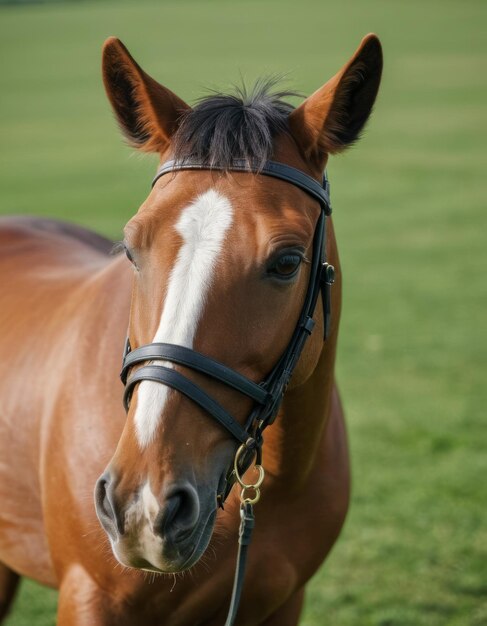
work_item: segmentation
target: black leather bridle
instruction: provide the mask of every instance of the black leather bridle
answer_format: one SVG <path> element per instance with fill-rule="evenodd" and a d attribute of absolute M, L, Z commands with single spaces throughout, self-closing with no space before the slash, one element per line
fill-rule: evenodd
<path fill-rule="evenodd" d="M 241 476 L 255 457 L 257 465 L 261 464 L 262 433 L 275 419 L 284 395 L 307 339 L 311 334 L 315 325 L 313 317 L 320 292 L 322 296 L 324 319 L 324 339 L 328 337 L 331 314 L 331 286 L 334 281 L 334 267 L 326 262 L 326 219 L 331 213 L 328 181 L 325 173 L 322 184 L 300 170 L 279 162 L 269 161 L 260 169 L 252 169 L 244 160 L 235 160 L 225 171 L 247 172 L 276 178 L 302 189 L 320 204 L 321 210 L 316 224 L 313 241 L 313 253 L 308 287 L 296 327 L 286 348 L 280 358 L 266 378 L 258 384 L 229 367 L 190 348 L 166 343 L 153 343 L 132 349 L 128 337 L 125 346 L 121 379 L 125 386 L 124 405 L 127 412 L 134 388 L 140 381 L 149 380 L 169 386 L 188 397 L 220 423 L 245 449 L 239 458 L 234 470 L 228 472 L 224 491 L 216 497 L 221 508 L 235 481 L 239 468 Z M 241 424 L 219 403 L 196 384 L 177 370 L 150 361 L 165 361 L 188 367 L 232 388 L 253 401 L 254 406 L 245 424 Z M 186 160 L 182 162 L 168 161 L 160 167 L 153 181 L 152 186 L 165 174 L 185 170 L 224 169 L 204 165 L 196 161 Z M 245 554 L 239 554 L 235 583 L 230 612 L 226 625 L 232 625 L 237 611 L 245 564 Z M 248 545 L 253 524 L 252 504 L 242 498 L 242 523 L 239 541 L 242 547 Z M 133 374 L 128 376 L 132 366 L 141 365 Z"/>

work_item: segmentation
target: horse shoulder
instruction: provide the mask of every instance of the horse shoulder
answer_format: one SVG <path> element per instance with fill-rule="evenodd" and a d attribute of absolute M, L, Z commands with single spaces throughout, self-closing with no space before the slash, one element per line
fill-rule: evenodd
<path fill-rule="evenodd" d="M 0 219 L 0 295 L 2 303 L 0 310 L 0 393 L 2 400 L 0 408 L 0 498 L 2 502 L 0 513 L 0 559 L 18 572 L 55 587 L 57 581 L 46 536 L 44 497 L 46 486 L 62 469 L 46 465 L 46 442 L 55 440 L 60 431 L 53 431 L 51 406 L 54 404 L 69 370 L 69 338 L 73 344 L 75 318 L 70 314 L 83 299 L 82 285 L 109 262 L 107 241 L 83 229 L 51 220 L 13 217 Z"/>

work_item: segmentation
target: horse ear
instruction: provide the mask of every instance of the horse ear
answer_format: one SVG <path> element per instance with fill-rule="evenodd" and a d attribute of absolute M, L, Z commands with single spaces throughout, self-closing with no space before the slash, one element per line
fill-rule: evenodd
<path fill-rule="evenodd" d="M 308 98 L 294 111 L 290 114 L 289 121 L 291 131 L 306 159 L 321 167 L 325 164 L 327 155 L 339 152 L 357 140 L 371 112 L 379 87 L 382 70 L 382 48 L 377 35 L 370 34 L 365 37 L 349 62 L 323 86 Z"/>
<path fill-rule="evenodd" d="M 142 70 L 119 39 L 112 37 L 105 41 L 102 54 L 102 71 L 105 88 L 123 133 L 134 147 L 145 152 L 164 152 L 168 147 L 172 136 L 177 128 L 180 117 L 190 107 L 170 90 L 161 85 Z"/>

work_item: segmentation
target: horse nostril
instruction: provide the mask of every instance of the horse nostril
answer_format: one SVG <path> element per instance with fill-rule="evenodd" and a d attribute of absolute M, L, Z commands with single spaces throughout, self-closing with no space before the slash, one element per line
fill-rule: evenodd
<path fill-rule="evenodd" d="M 199 518 L 200 506 L 198 495 L 194 487 L 188 484 L 174 488 L 170 491 L 170 494 L 166 497 L 164 505 L 157 517 L 154 524 L 154 531 L 160 535 L 174 542 L 182 541 L 191 535 Z"/>
<path fill-rule="evenodd" d="M 121 534 L 123 534 L 123 526 L 120 518 L 117 514 L 113 497 L 113 489 L 111 485 L 111 480 L 109 474 L 105 473 L 98 480 L 95 487 L 95 506 L 98 517 L 103 527 L 109 535 L 116 539 L 117 530 Z"/>

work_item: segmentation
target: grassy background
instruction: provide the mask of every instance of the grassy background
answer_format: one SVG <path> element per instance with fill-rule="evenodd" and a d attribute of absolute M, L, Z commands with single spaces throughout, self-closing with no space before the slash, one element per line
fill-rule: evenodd
<path fill-rule="evenodd" d="M 485 523 L 487 459 L 485 453 L 485 313 L 486 309 L 485 248 L 487 48 L 485 38 L 487 3 L 481 0 L 342 1 L 189 1 L 139 2 L 86 2 L 0 8 L 0 212 L 51 215 L 83 223 L 115 238 L 146 195 L 155 160 L 135 156 L 122 146 L 100 83 L 100 45 L 106 36 L 118 34 L 148 71 L 191 102 L 208 86 L 226 86 L 243 74 L 249 81 L 261 73 L 287 72 L 292 86 L 308 94 L 319 86 L 347 60 L 364 34 L 375 30 L 383 39 L 386 66 L 382 91 L 366 136 L 356 148 L 330 164 L 335 219 L 345 277 L 345 300 L 339 356 L 339 377 L 347 411 L 355 479 L 351 511 L 344 532 L 329 560 L 309 585 L 302 625 L 428 626 L 439 624 L 478 626 L 487 623 L 487 535 Z M 56 593 L 26 582 L 8 626 L 54 623 Z"/>

